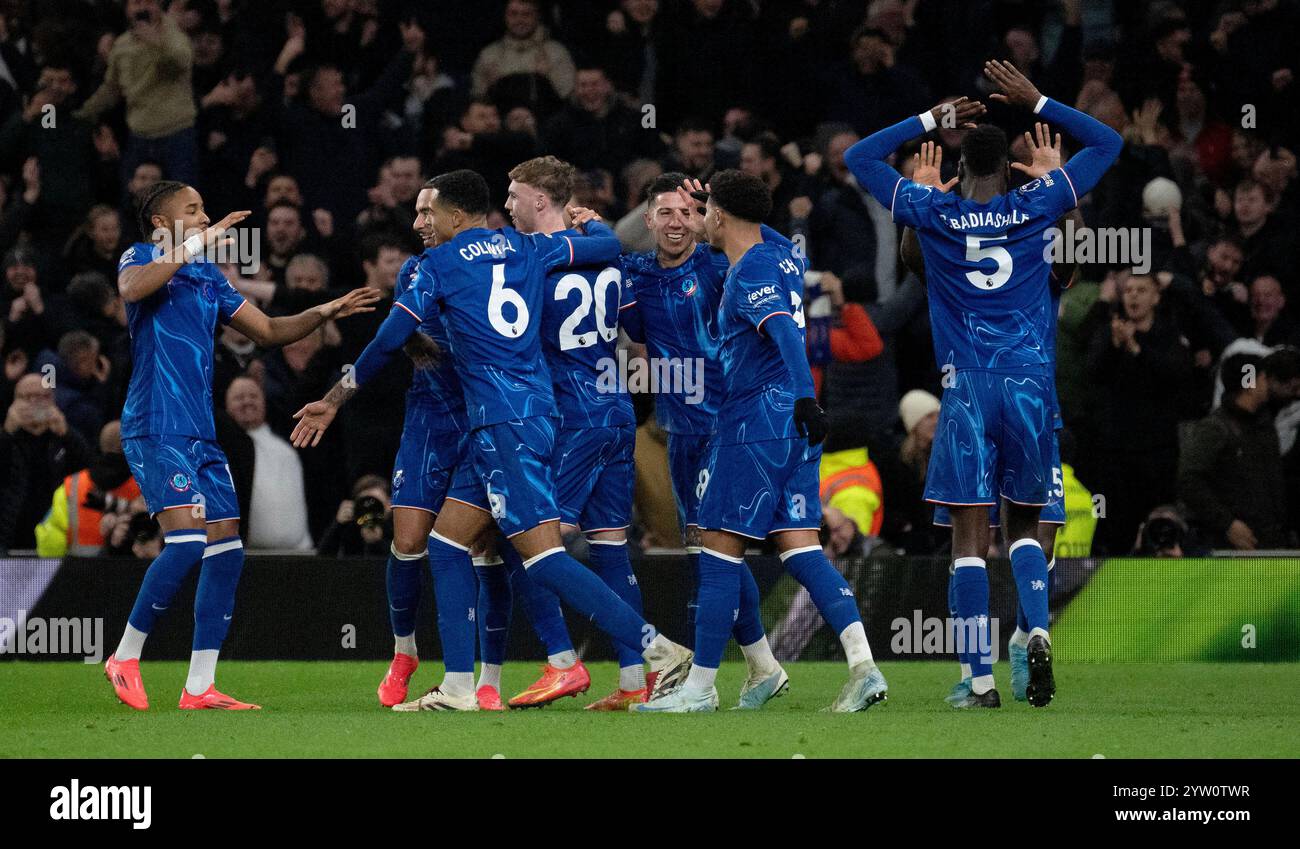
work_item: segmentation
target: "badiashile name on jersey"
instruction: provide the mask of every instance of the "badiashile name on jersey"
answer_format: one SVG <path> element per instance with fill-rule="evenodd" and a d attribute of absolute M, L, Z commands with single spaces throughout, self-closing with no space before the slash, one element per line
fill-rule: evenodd
<path fill-rule="evenodd" d="M 1009 213 L 999 212 L 968 212 L 956 217 L 949 217 L 941 213 L 940 217 L 953 230 L 987 229 L 1003 229 L 1029 222 L 1033 217 L 1016 208 Z"/>

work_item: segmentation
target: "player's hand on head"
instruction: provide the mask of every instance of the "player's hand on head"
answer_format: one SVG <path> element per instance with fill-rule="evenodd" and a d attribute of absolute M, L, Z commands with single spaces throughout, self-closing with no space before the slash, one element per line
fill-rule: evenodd
<path fill-rule="evenodd" d="M 952 129 L 974 127 L 974 121 L 986 112 L 986 108 L 982 102 L 963 96 L 939 104 L 929 111 L 939 127 Z"/>
<path fill-rule="evenodd" d="M 954 177 L 945 183 L 941 176 L 941 167 L 943 151 L 942 146 L 932 141 L 922 142 L 921 150 L 913 156 L 915 165 L 912 181 L 920 185 L 932 186 L 942 192 L 947 192 L 958 183 L 958 178 Z"/>
<path fill-rule="evenodd" d="M 824 441 L 829 431 L 829 425 L 826 413 L 820 406 L 815 398 L 807 397 L 797 399 L 794 406 L 793 417 L 798 433 L 802 436 L 806 437 L 810 446 L 817 446 Z"/>
<path fill-rule="evenodd" d="M 1025 174 L 1031 178 L 1039 178 L 1062 165 L 1061 136 L 1058 132 L 1053 142 L 1050 126 L 1040 122 L 1035 124 L 1034 134 L 1026 131 L 1024 137 L 1031 159 L 1028 165 L 1018 162 L 1011 162 L 1012 168 Z"/>
<path fill-rule="evenodd" d="M 580 228 L 591 221 L 602 221 L 601 216 L 593 210 L 585 207 L 575 206 L 568 206 L 565 210 L 572 222 L 573 228 Z"/>
<path fill-rule="evenodd" d="M 996 92 L 989 95 L 992 99 L 1012 105 L 1017 105 L 1032 109 L 1038 104 L 1041 94 L 1035 85 L 1010 62 L 998 60 L 988 60 L 984 66 L 985 76 L 1000 88 L 1002 92 Z"/>

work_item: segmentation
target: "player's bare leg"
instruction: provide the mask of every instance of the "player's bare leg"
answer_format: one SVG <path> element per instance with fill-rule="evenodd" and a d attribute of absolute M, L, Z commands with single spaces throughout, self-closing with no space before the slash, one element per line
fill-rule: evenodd
<path fill-rule="evenodd" d="M 389 564 L 389 594 L 390 618 L 394 623 L 394 656 L 376 693 L 382 706 L 391 707 L 406 701 L 410 679 L 419 666 L 418 653 L 414 631 L 414 611 L 406 609 L 412 602 L 394 597 L 394 577 L 391 573 L 394 568 L 419 568 L 419 563 L 426 558 L 428 537 L 435 520 L 435 514 L 418 508 L 395 506 L 393 510 L 394 537 L 391 548 L 392 559 L 398 562 Z M 405 627 L 398 628 L 397 619 L 410 620 L 410 631 Z M 408 631 L 398 635 L 397 630 Z"/>
<path fill-rule="evenodd" d="M 474 688 L 473 663 L 476 634 L 473 621 L 464 615 L 460 608 L 475 609 L 476 595 L 470 552 L 479 538 L 492 526 L 492 517 L 486 510 L 452 499 L 446 499 L 428 537 L 431 570 L 442 587 L 435 586 L 435 595 L 439 608 L 439 626 L 443 641 L 446 670 L 442 683 L 417 699 L 395 705 L 394 710 L 404 712 L 427 710 L 473 711 L 478 709 Z"/>
<path fill-rule="evenodd" d="M 650 671 L 657 674 L 651 696 L 675 690 L 684 680 L 691 666 L 692 652 L 666 638 L 594 575 L 564 552 L 558 520 L 551 520 L 514 535 L 510 539 L 523 559 L 525 568 L 543 586 L 549 589 L 581 614 L 591 617 L 601 629 L 630 648 L 637 649 L 650 666 Z"/>
<path fill-rule="evenodd" d="M 1048 633 L 1047 564 L 1047 552 L 1040 540 L 1040 506 L 1006 502 L 1004 518 L 1009 545 L 1008 550 L 1021 604 L 1024 609 L 1029 627 L 1029 637 L 1026 647 L 1028 663 L 1028 681 L 1025 692 L 1026 699 L 1033 707 L 1043 707 L 1050 703 L 1055 693 L 1050 641 Z"/>

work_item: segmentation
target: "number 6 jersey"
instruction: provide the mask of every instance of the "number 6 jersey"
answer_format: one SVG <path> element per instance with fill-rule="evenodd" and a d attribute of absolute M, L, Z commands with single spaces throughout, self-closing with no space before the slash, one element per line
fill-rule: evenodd
<path fill-rule="evenodd" d="M 463 386 L 470 429 L 535 416 L 552 416 L 556 413 L 550 372 L 543 357 L 540 337 L 545 276 L 550 271 L 571 266 L 614 262 L 621 246 L 607 227 L 595 222 L 587 225 L 590 236 L 523 235 L 508 227 L 499 229 L 471 228 L 422 254 L 412 286 L 395 301 L 420 322 L 440 306 L 454 364 Z"/>

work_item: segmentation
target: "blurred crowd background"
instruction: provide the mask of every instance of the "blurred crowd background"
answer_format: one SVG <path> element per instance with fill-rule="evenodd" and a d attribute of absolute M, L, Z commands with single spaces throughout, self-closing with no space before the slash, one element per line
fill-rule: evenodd
<path fill-rule="evenodd" d="M 511 166 L 545 152 L 573 162 L 580 172 L 577 200 L 614 224 L 628 251 L 653 247 L 641 217 L 648 182 L 667 169 L 704 179 L 735 166 L 763 177 L 775 199 L 769 224 L 797 240 L 809 256 L 809 353 L 833 427 L 822 472 L 829 553 L 943 553 L 948 532 L 934 529 L 921 495 L 942 385 L 931 345 L 924 287 L 900 264 L 898 228 L 843 167 L 843 151 L 862 136 L 955 95 L 985 96 L 984 59 L 1008 58 L 1049 95 L 1105 121 L 1126 139 L 1120 160 L 1080 208 L 1088 227 L 1148 240 L 1144 255 L 1084 262 L 1060 306 L 1058 379 L 1068 520 L 1057 554 L 1185 554 L 1294 547 L 1300 522 L 1300 288 L 1297 231 L 1297 5 L 1285 0 L 968 0 L 607 0 L 603 2 L 308 0 L 0 0 L 0 419 L 0 550 L 154 556 L 160 541 L 122 459 L 117 424 L 132 366 L 125 311 L 115 287 L 116 258 L 138 236 L 133 195 L 163 177 L 195 184 L 214 220 L 234 209 L 254 209 L 259 269 L 225 268 L 238 289 L 270 312 L 295 312 L 363 283 L 391 292 L 399 264 L 415 250 L 413 201 L 424 179 L 455 167 L 482 172 L 502 204 Z M 387 551 L 388 494 L 411 366 L 403 362 L 366 387 L 318 449 L 296 450 L 285 441 L 298 407 L 321 396 L 373 335 L 389 306 L 344 320 L 281 350 L 265 351 L 227 327 L 217 335 L 214 389 L 219 437 L 230 459 L 250 548 L 346 555 Z M 662 437 L 650 415 L 654 398 L 639 396 L 637 538 L 644 547 L 679 545 Z M 1020 157 L 1030 117 L 986 101 Z M 946 177 L 955 174 L 961 130 L 939 130 Z M 897 166 L 908 174 L 914 147 L 899 151 Z"/>

